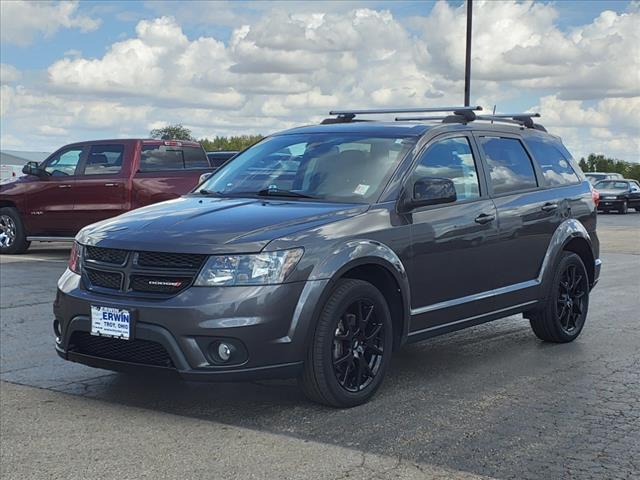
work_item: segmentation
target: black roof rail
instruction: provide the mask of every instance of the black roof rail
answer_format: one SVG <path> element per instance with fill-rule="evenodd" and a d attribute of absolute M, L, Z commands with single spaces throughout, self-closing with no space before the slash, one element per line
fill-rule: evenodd
<path fill-rule="evenodd" d="M 467 121 L 471 121 L 477 117 L 474 111 L 478 111 L 482 110 L 482 106 L 458 106 L 456 107 L 438 107 L 416 108 L 400 108 L 378 109 L 362 109 L 334 110 L 330 111 L 328 115 L 337 116 L 337 119 L 326 119 L 321 123 L 346 123 L 354 121 L 356 115 L 398 114 L 403 113 L 426 113 L 451 112 L 455 115 L 461 117 Z"/>
<path fill-rule="evenodd" d="M 476 120 L 494 121 L 519 125 L 524 127 L 537 129 L 546 132 L 546 129 L 541 125 L 533 122 L 532 118 L 538 118 L 542 115 L 538 113 L 497 114 L 481 115 L 474 115 L 474 119 L 469 119 L 454 112 L 454 115 L 444 116 L 425 116 L 403 117 L 396 117 L 395 121 L 430 121 L 439 120 L 445 123 L 465 123 Z"/>

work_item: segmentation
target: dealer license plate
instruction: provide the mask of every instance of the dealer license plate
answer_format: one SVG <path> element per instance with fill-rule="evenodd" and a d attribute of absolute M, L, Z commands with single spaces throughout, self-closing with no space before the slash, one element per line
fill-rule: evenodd
<path fill-rule="evenodd" d="M 96 306 L 91 305 L 91 335 L 119 338 L 127 340 L 130 338 L 131 324 L 131 315 L 128 310 L 110 307 Z"/>

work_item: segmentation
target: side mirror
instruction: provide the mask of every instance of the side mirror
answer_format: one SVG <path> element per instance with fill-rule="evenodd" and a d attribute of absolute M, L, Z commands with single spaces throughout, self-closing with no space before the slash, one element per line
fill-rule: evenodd
<path fill-rule="evenodd" d="M 414 184 L 412 198 L 406 199 L 405 204 L 405 208 L 409 210 L 425 206 L 448 203 L 452 203 L 457 200 L 457 196 L 454 183 L 450 179 L 433 177 L 424 177 L 417 180 Z"/>
<path fill-rule="evenodd" d="M 22 168 L 22 173 L 29 175 L 40 176 L 38 177 L 44 176 L 44 170 L 42 170 L 39 166 L 38 162 L 34 161 L 30 161 Z"/>
<path fill-rule="evenodd" d="M 213 173 L 203 173 L 205 174 L 201 174 L 199 178 L 198 185 L 202 184 L 203 183 L 210 178 Z"/>

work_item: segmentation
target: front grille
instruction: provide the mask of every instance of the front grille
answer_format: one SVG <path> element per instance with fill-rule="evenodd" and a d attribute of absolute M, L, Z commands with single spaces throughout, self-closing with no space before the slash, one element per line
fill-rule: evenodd
<path fill-rule="evenodd" d="M 134 291 L 158 293 L 177 293 L 190 285 L 192 277 L 175 277 L 153 276 L 136 276 L 131 276 L 130 289 Z"/>
<path fill-rule="evenodd" d="M 160 344 L 156 342 L 141 339 L 125 340 L 106 337 L 94 336 L 86 332 L 74 332 L 71 337 L 69 345 L 69 351 L 100 358 L 139 364 L 173 368 L 174 365 L 166 349 Z"/>
<path fill-rule="evenodd" d="M 139 252 L 137 258 L 137 264 L 144 267 L 159 268 L 186 269 L 199 269 L 201 266 L 206 256 L 197 254 L 166 253 L 150 252 Z"/>
<path fill-rule="evenodd" d="M 125 263 L 128 252 L 125 250 L 113 249 L 90 246 L 85 246 L 85 258 L 88 260 L 117 265 L 121 265 Z"/>
<path fill-rule="evenodd" d="M 92 268 L 85 268 L 85 270 L 89 279 L 90 283 L 94 286 L 110 289 L 119 290 L 122 288 L 122 274 L 117 272 L 109 272 L 100 270 L 96 270 Z"/>
<path fill-rule="evenodd" d="M 175 295 L 190 286 L 206 259 L 208 255 L 138 251 L 133 251 L 87 246 L 84 257 L 84 278 L 86 287 L 105 294 L 104 289 L 108 289 L 119 295 L 135 295 L 152 298 Z"/>

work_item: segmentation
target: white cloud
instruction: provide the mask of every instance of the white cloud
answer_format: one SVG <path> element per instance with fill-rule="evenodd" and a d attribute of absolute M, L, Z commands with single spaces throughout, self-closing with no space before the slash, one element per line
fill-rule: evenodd
<path fill-rule="evenodd" d="M 112 135 L 131 133 L 146 135 L 151 125 L 180 122 L 194 130 L 195 136 L 248 133 L 267 133 L 317 119 L 334 107 L 411 106 L 461 103 L 464 54 L 465 7 L 438 2 L 428 17 L 399 20 L 388 11 L 360 8 L 361 4 L 284 2 L 274 8 L 267 3 L 249 4 L 261 13 L 241 16 L 235 4 L 195 5 L 192 13 L 176 12 L 180 21 L 170 15 L 138 22 L 134 36 L 111 44 L 101 58 L 85 58 L 78 52 L 69 53 L 48 68 L 48 83 L 38 88 L 3 85 L 3 113 L 13 129 L 26 128 L 27 119 L 70 131 L 108 131 Z M 588 146 L 604 145 L 612 149 L 608 154 L 637 160 L 637 131 L 628 125 L 637 125 L 640 65 L 638 32 L 633 27 L 640 23 L 640 10 L 620 14 L 604 11 L 589 24 L 565 32 L 557 26 L 557 13 L 552 4 L 478 1 L 475 6 L 472 82 L 472 101 L 490 107 L 497 102 L 501 111 L 511 110 L 509 104 L 532 107 L 537 103 L 543 115 L 542 123 L 567 134 L 566 138 L 581 151 Z M 221 23 L 233 20 L 234 29 L 227 40 L 211 36 L 187 37 L 180 22 L 197 21 L 194 11 L 203 16 L 223 13 Z"/>
<path fill-rule="evenodd" d="M 73 28 L 85 32 L 97 29 L 101 23 L 99 19 L 95 19 L 77 13 L 79 3 L 75 1 L 62 1 L 58 2 L 48 1 L 36 1 L 14 0 L 0 2 L 0 37 L 2 41 L 22 46 L 30 45 L 37 34 L 43 34 L 45 38 L 53 35 L 61 28 Z"/>
<path fill-rule="evenodd" d="M 2 84 L 9 83 L 13 83 L 19 81 L 22 77 L 22 72 L 13 65 L 1 63 L 0 66 L 0 83 Z"/>

